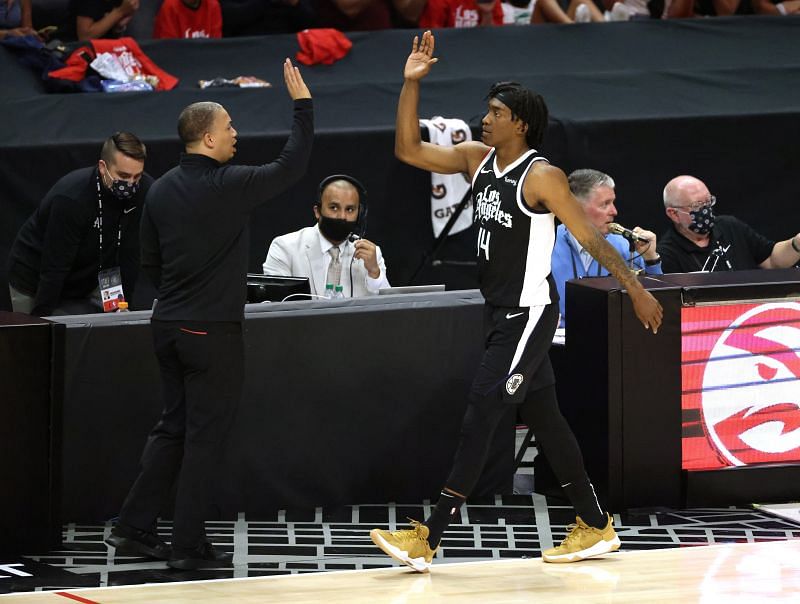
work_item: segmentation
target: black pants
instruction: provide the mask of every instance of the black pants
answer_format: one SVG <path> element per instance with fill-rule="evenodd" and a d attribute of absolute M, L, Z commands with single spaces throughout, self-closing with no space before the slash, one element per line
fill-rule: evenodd
<path fill-rule="evenodd" d="M 177 482 L 172 544 L 175 549 L 191 549 L 206 541 L 204 523 L 211 515 L 211 496 L 218 479 L 224 443 L 241 397 L 244 372 L 244 354 L 241 323 L 154 321 L 151 326 L 161 375 L 164 406 L 163 414 L 149 436 L 142 455 L 140 473 L 124 503 L 120 515 L 121 523 L 143 530 L 153 530 L 157 519 L 167 503 L 173 484 Z"/>
<path fill-rule="evenodd" d="M 451 471 L 445 486 L 465 496 L 470 495 L 486 463 L 490 445 L 497 426 L 511 404 L 517 406 L 521 418 L 534 432 L 538 446 L 546 453 L 561 484 L 571 483 L 585 485 L 585 489 L 590 489 L 581 452 L 573 433 L 560 411 L 555 392 L 554 377 L 548 354 L 558 319 L 557 304 L 551 304 L 545 307 L 515 308 L 495 307 L 487 303 L 485 312 L 486 350 L 473 384 L 461 429 L 461 436 Z"/>
<path fill-rule="evenodd" d="M 581 451 L 572 431 L 559 409 L 554 386 L 550 385 L 535 391 L 529 391 L 524 402 L 519 405 L 518 412 L 524 423 L 533 430 L 537 445 L 545 453 L 560 484 L 584 484 L 588 482 Z M 508 408 L 499 401 L 484 401 L 478 403 L 469 402 L 462 425 L 461 437 L 452 469 L 445 486 L 465 496 L 470 495 L 486 463 L 491 442 L 497 427 Z M 580 508 L 579 515 L 587 515 Z"/>

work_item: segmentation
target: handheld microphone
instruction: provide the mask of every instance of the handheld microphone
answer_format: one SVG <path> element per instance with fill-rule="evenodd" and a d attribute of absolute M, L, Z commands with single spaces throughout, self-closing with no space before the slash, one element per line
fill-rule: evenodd
<path fill-rule="evenodd" d="M 643 243 L 650 243 L 649 239 L 640 236 L 629 229 L 626 228 L 617 223 L 608 223 L 608 228 L 609 232 L 622 236 L 629 241 Z"/>

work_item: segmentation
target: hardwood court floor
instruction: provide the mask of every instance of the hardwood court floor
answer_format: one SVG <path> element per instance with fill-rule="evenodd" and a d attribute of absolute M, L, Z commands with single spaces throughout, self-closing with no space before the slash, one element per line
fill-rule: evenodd
<path fill-rule="evenodd" d="M 541 602 L 591 603 L 674 603 L 687 604 L 691 602 L 735 604 L 770 602 L 797 602 L 800 598 L 800 540 L 689 547 L 676 549 L 624 552 L 580 563 L 561 565 L 544 564 L 539 557 L 535 559 L 446 564 L 437 565 L 429 575 L 417 574 L 403 568 L 394 568 L 152 585 L 131 586 L 4 596 L 0 602 L 68 604 L 76 602 L 110 604 L 146 603 L 239 604 L 274 602 L 297 604 L 375 604 L 449 604 Z"/>

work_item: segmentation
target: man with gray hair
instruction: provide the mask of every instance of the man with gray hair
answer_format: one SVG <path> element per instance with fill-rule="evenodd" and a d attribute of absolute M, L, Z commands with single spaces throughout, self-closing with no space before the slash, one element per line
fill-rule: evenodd
<path fill-rule="evenodd" d="M 283 65 L 285 82 L 294 106 L 294 119 L 290 136 L 277 160 L 258 166 L 226 165 L 235 153 L 237 133 L 227 111 L 217 103 L 205 102 L 190 104 L 179 116 L 178 131 L 185 148 L 178 165 L 153 184 L 146 200 L 141 227 L 142 266 L 159 291 L 151 322 L 154 345 L 162 380 L 163 414 L 149 436 L 141 458 L 141 471 L 125 501 L 107 543 L 120 550 L 168 560 L 167 566 L 184 570 L 232 564 L 232 555 L 216 550 L 205 535 L 205 520 L 211 516 L 213 490 L 221 474 L 221 462 L 228 432 L 240 398 L 244 377 L 244 349 L 242 333 L 248 252 L 247 222 L 251 211 L 295 183 L 306 173 L 313 137 L 313 108 L 310 93 L 297 69 L 287 58 Z M 173 485 L 177 484 L 171 549 L 157 536 L 156 519 L 166 509 Z"/>
<path fill-rule="evenodd" d="M 664 272 L 671 273 L 702 272 L 779 268 L 789 268 L 800 261 L 800 233 L 787 240 L 776 242 L 765 237 L 737 218 L 725 215 L 716 216 L 713 209 L 717 201 L 704 182 L 692 176 L 680 175 L 668 182 L 663 193 L 665 211 L 672 224 L 661 240 Z"/>
<path fill-rule="evenodd" d="M 629 265 L 634 269 L 643 271 L 647 274 L 662 274 L 661 262 L 657 249 L 657 239 L 654 233 L 638 227 L 630 230 L 619 227 L 614 221 L 617 215 L 614 181 L 608 174 L 592 169 L 580 169 L 572 172 L 568 178 L 571 193 L 577 198 L 589 220 L 623 258 L 629 259 Z M 565 327 L 565 282 L 571 279 L 609 275 L 609 271 L 595 260 L 562 223 L 557 228 L 555 242 L 551 260 L 552 274 L 558 290 L 561 316 L 560 327 Z"/>

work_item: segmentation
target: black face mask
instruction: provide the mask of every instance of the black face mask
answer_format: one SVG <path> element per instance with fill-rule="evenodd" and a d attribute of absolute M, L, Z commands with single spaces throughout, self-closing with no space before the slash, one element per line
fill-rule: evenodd
<path fill-rule="evenodd" d="M 707 206 L 697 210 L 690 211 L 692 221 L 688 227 L 692 231 L 699 234 L 707 234 L 713 229 L 715 222 L 715 215 L 711 206 Z"/>
<path fill-rule="evenodd" d="M 139 181 L 131 182 L 121 179 L 114 179 L 108 171 L 106 171 L 106 175 L 111 182 L 107 187 L 114 197 L 123 202 L 132 200 L 138 192 L 140 184 Z M 103 176 L 103 184 L 106 184 L 106 178 Z"/>
<path fill-rule="evenodd" d="M 351 232 L 356 231 L 358 227 L 357 222 L 353 222 L 342 219 L 335 219 L 321 215 L 318 222 L 321 233 L 329 240 L 337 243 L 345 240 Z"/>
<path fill-rule="evenodd" d="M 113 180 L 109 188 L 113 196 L 122 201 L 131 201 L 136 195 L 139 188 L 139 182 L 134 182 L 132 183 L 125 180 L 116 179 Z"/>

